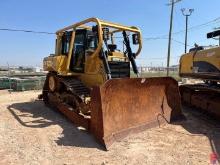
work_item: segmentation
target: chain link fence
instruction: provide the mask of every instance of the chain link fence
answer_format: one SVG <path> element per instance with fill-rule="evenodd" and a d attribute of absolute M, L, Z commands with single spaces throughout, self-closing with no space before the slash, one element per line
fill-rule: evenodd
<path fill-rule="evenodd" d="M 167 68 L 165 67 L 138 67 L 139 73 L 141 78 L 142 77 L 166 77 L 167 75 Z M 177 66 L 175 67 L 170 67 L 169 70 L 169 76 L 174 78 L 178 81 L 181 81 L 181 78 L 179 76 L 179 67 Z M 131 77 L 136 77 L 136 76 L 133 72 L 132 70 L 131 72 Z"/>

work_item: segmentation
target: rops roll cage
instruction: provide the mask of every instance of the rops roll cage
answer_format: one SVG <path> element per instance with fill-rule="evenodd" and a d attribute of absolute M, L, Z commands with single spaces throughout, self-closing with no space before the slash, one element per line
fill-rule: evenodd
<path fill-rule="evenodd" d="M 141 31 L 137 27 L 133 26 L 130 27 L 118 24 L 105 21 L 101 20 L 97 18 L 90 18 L 85 20 L 66 27 L 57 31 L 56 34 L 58 36 L 62 36 L 64 32 L 71 30 L 72 30 L 72 36 L 70 41 L 70 45 L 67 64 L 67 69 L 69 69 L 70 62 L 71 58 L 71 54 L 75 37 L 75 32 L 77 28 L 83 28 L 92 30 L 92 26 L 88 26 L 85 24 L 91 23 L 95 23 L 97 24 L 98 42 L 99 40 L 96 50 L 92 53 L 91 57 L 94 57 L 99 54 L 100 51 L 102 51 L 103 43 L 106 41 L 103 37 L 103 29 L 106 28 L 111 28 L 114 30 L 110 30 L 109 33 L 111 37 L 111 42 L 114 43 L 114 34 L 118 32 L 122 32 L 124 39 L 125 46 L 126 44 L 128 57 L 131 63 L 134 73 L 138 74 L 138 72 L 136 64 L 134 60 L 136 56 L 140 54 L 142 47 Z M 126 31 L 131 32 L 132 32 L 136 35 L 132 37 L 133 40 L 133 44 L 135 41 L 137 46 L 138 44 L 138 50 L 134 53 L 132 53 L 129 40 Z M 111 78 L 109 68 L 105 68 L 107 73 L 110 77 L 108 78 Z"/>

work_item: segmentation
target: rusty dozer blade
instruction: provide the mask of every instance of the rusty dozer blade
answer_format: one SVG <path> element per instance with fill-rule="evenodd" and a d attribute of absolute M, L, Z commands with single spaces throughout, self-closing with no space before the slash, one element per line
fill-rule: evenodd
<path fill-rule="evenodd" d="M 91 120 L 90 131 L 94 134 L 96 138 L 104 144 L 107 150 L 115 141 L 122 139 L 130 133 L 134 133 L 142 131 L 148 128 L 157 126 L 160 123 L 165 121 L 169 123 L 174 120 L 182 116 L 181 109 L 181 104 L 179 90 L 177 81 L 172 78 L 168 77 L 158 77 L 154 78 L 135 78 L 115 79 L 111 79 L 101 86 L 93 88 L 92 92 L 91 113 Z"/>

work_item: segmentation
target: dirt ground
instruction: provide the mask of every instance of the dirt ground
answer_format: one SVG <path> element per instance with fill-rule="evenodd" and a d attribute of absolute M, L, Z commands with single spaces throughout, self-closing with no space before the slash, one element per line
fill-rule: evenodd
<path fill-rule="evenodd" d="M 39 91 L 15 92 L 10 94 L 6 91 L 0 91 L 0 164 L 6 165 L 9 164 L 44 164 L 42 165 L 51 164 L 97 164 L 101 165 L 108 164 L 193 164 L 210 164 L 210 154 L 214 152 L 220 153 L 220 124 L 217 122 L 189 108 L 183 108 L 187 120 L 175 123 L 172 125 L 163 125 L 160 127 L 150 129 L 138 134 L 132 135 L 114 144 L 109 151 L 104 151 L 103 147 L 97 143 L 93 137 L 88 133 L 79 129 L 66 119 L 64 116 L 57 112 L 45 107 L 42 101 L 36 101 L 37 96 L 40 92 Z"/>

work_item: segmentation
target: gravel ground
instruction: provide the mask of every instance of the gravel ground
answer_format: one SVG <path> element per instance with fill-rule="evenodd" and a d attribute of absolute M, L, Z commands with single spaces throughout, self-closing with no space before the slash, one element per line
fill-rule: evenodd
<path fill-rule="evenodd" d="M 79 129 L 66 119 L 63 115 L 48 108 L 40 101 L 35 100 L 40 91 L 15 92 L 10 94 L 6 91 L 0 91 L 0 164 L 14 164 L 18 165 L 22 164 L 53 164 L 57 165 L 64 164 L 98 164 L 102 165 L 107 164 L 188 164 L 210 164 L 210 154 L 214 152 L 220 153 L 220 130 L 219 123 L 189 108 L 183 108 L 187 120 L 182 121 L 171 125 L 163 125 L 160 127 L 150 129 L 138 134 L 132 135 L 114 144 L 108 152 L 104 151 L 102 146 L 98 144 L 92 136 L 85 131 Z"/>

